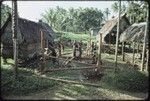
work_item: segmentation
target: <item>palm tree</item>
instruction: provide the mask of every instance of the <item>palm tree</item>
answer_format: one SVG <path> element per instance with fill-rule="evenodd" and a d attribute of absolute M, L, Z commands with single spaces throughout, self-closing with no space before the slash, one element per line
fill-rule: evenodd
<path fill-rule="evenodd" d="M 115 3 L 111 5 L 112 10 L 117 13 L 119 9 L 117 2 L 115 2 Z"/>
<path fill-rule="evenodd" d="M 106 13 L 106 17 L 108 21 L 108 16 L 110 13 L 110 12 L 109 8 L 106 8 L 104 12 L 105 15 Z"/>

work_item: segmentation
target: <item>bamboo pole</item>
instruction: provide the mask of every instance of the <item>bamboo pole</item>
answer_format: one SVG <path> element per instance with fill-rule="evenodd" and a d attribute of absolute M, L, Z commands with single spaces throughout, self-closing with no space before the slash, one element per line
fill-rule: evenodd
<path fill-rule="evenodd" d="M 2 24 L 2 22 L 1 24 L 2 20 L 1 18 L 0 21 L 0 38 L 2 34 L 1 32 Z M 0 1 L 0 15 L 2 11 L 2 1 Z M 0 52 L 1 52 L 1 51 L 0 50 Z"/>
<path fill-rule="evenodd" d="M 89 66 L 91 67 L 85 67 L 73 68 L 62 68 L 52 69 L 48 69 L 43 72 L 46 72 L 59 71 L 74 70 L 78 70 L 89 69 L 95 69 L 96 66 L 91 66 L 93 67 Z"/>
<path fill-rule="evenodd" d="M 96 66 L 92 66 L 88 67 L 84 67 L 74 68 L 75 67 L 71 68 L 62 68 L 52 69 L 48 69 L 43 71 L 45 74 L 47 72 L 60 71 L 73 70 L 78 70 L 91 69 L 96 69 L 98 67 Z M 109 69 L 113 69 L 115 67 L 109 66 L 101 66 L 102 68 Z"/>
<path fill-rule="evenodd" d="M 119 0 L 119 6 L 118 19 L 117 31 L 116 42 L 115 55 L 115 65 L 117 68 L 117 60 L 118 50 L 118 46 L 119 40 L 118 42 L 120 30 L 120 19 L 121 5 L 121 0 Z"/>
<path fill-rule="evenodd" d="M 137 43 L 137 53 L 139 53 L 139 49 L 140 43 Z"/>
<path fill-rule="evenodd" d="M 125 55 L 124 52 L 125 44 L 126 43 L 122 42 L 122 61 L 126 60 L 125 59 Z"/>
<path fill-rule="evenodd" d="M 97 67 L 100 67 L 101 64 L 100 60 L 101 62 L 101 53 L 102 41 L 102 33 L 100 33 L 99 36 L 100 36 L 99 39 L 99 43 L 98 56 Z"/>
<path fill-rule="evenodd" d="M 135 54 L 135 42 L 133 42 L 133 51 L 132 62 L 134 66 Z"/>
<path fill-rule="evenodd" d="M 18 21 L 17 6 L 17 0 L 13 0 L 12 3 L 12 30 L 13 38 L 12 36 L 13 40 L 13 45 L 14 59 L 14 74 L 15 78 L 17 78 L 18 72 L 18 41 L 17 37 L 18 31 Z"/>
<path fill-rule="evenodd" d="M 42 68 L 43 67 L 45 67 L 46 62 L 45 59 L 44 50 L 45 46 L 44 42 L 45 44 L 44 38 L 44 34 L 42 30 L 41 31 L 40 35 L 41 33 L 41 44 L 42 56 L 43 60 L 42 61 L 42 65 L 41 70 L 41 71 L 45 68 Z"/>
<path fill-rule="evenodd" d="M 149 28 L 148 30 L 149 24 L 149 5 L 147 5 L 147 16 L 146 23 L 147 21 L 146 26 L 144 36 L 143 49 L 142 56 L 141 67 L 141 71 L 145 70 L 144 69 L 144 60 L 145 56 L 146 44 L 146 38 L 149 32 Z"/>
<path fill-rule="evenodd" d="M 65 80 L 57 78 L 49 77 L 36 75 L 33 75 L 33 76 L 46 79 L 57 81 L 61 82 L 66 83 L 79 84 L 84 85 L 98 87 L 102 87 L 100 85 L 89 83 L 78 82 L 78 81 Z"/>
<path fill-rule="evenodd" d="M 149 71 L 149 49 L 147 49 L 147 58 L 146 67 L 146 71 Z"/>
<path fill-rule="evenodd" d="M 93 30 L 91 34 L 90 32 L 90 45 L 89 54 L 93 54 L 91 53 L 92 51 L 92 38 Z"/>

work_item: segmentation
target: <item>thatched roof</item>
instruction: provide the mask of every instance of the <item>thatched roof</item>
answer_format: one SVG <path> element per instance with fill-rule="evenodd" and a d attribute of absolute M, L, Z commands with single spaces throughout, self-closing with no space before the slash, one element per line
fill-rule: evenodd
<path fill-rule="evenodd" d="M 114 17 L 110 20 L 106 21 L 106 22 L 102 27 L 98 33 L 97 38 L 97 40 L 99 40 L 99 36 L 101 32 L 102 34 L 102 42 L 105 44 L 114 44 L 116 40 L 117 28 L 118 21 L 118 17 Z M 120 35 L 124 30 L 130 26 L 130 23 L 127 17 L 126 18 L 126 13 L 125 13 L 121 15 L 120 16 L 120 28 L 119 37 Z"/>
<path fill-rule="evenodd" d="M 143 23 L 136 23 L 127 28 L 120 36 L 120 42 L 143 42 L 145 30 L 146 22 L 141 22 Z M 148 41 L 148 38 L 145 40 Z"/>
<path fill-rule="evenodd" d="M 102 28 L 100 29 L 99 33 L 102 33 L 103 38 L 104 37 L 113 30 L 114 27 L 117 26 L 118 21 L 118 17 L 114 17 L 116 18 L 112 18 L 111 20 L 106 21 L 106 22 Z M 120 20 L 122 20 L 124 18 L 128 24 L 130 24 L 127 18 L 126 19 L 126 14 L 127 13 L 123 14 L 120 16 Z"/>
<path fill-rule="evenodd" d="M 37 23 L 26 19 L 20 18 L 18 18 L 18 38 L 19 44 L 23 42 L 28 43 L 33 43 L 40 42 L 40 36 L 41 38 L 40 31 L 41 30 L 42 30 L 45 36 L 44 38 L 48 40 L 48 41 L 53 43 L 55 41 L 53 41 L 54 39 L 52 38 L 54 34 L 54 32 L 51 28 L 50 26 L 45 23 L 41 22 Z M 5 44 L 9 44 L 9 45 L 11 44 L 12 46 L 12 39 L 11 24 L 11 16 L 10 14 L 6 22 L 2 28 L 2 43 Z M 11 32 L 6 31 L 7 27 L 10 31 Z"/>

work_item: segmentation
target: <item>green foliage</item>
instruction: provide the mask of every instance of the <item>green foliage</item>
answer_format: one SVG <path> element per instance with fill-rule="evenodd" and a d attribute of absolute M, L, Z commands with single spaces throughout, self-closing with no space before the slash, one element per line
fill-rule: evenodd
<path fill-rule="evenodd" d="M 137 22 L 135 23 L 142 22 L 146 21 L 146 14 L 147 6 L 146 8 L 147 4 L 145 1 L 126 1 L 126 4 L 128 5 L 123 4 L 121 7 L 121 13 L 127 13 L 127 15 L 129 18 L 131 23 L 134 23 Z M 117 13 L 119 9 L 118 4 L 120 3 L 116 2 L 113 4 L 112 3 L 112 7 L 113 11 Z"/>
<path fill-rule="evenodd" d="M 0 13 L 1 17 L 1 25 L 2 27 L 8 17 L 8 13 L 11 13 L 11 8 L 7 5 L 2 4 L 1 7 L 1 15 Z"/>
<path fill-rule="evenodd" d="M 119 11 L 119 4 L 120 3 L 116 2 L 115 3 L 111 5 L 112 10 L 116 13 Z M 126 8 L 125 4 L 122 5 L 121 3 L 121 13 L 125 13 L 126 12 Z"/>
<path fill-rule="evenodd" d="M 70 32 L 56 32 L 56 37 L 58 38 L 55 39 L 56 41 L 61 39 L 62 41 L 73 40 L 80 41 L 81 39 L 83 43 L 85 43 L 90 40 L 90 35 L 82 33 L 78 34 Z M 92 40 L 95 40 L 96 37 L 92 37 Z"/>
<path fill-rule="evenodd" d="M 146 17 L 147 7 L 145 6 L 147 6 L 146 2 L 143 1 L 139 2 L 135 1 L 130 1 L 129 3 L 128 1 L 127 12 L 128 16 L 130 17 L 131 23 L 136 23 L 134 22 L 138 23 L 136 22 L 142 22 L 146 21 Z"/>
<path fill-rule="evenodd" d="M 106 18 L 107 21 L 108 19 L 108 15 L 109 17 L 110 12 L 109 8 L 106 8 L 103 13 L 104 13 L 104 17 L 105 16 L 104 18 Z"/>
<path fill-rule="evenodd" d="M 67 10 L 64 9 L 59 7 L 58 5 L 56 8 L 57 9 L 51 9 L 51 8 L 46 11 L 42 14 L 42 18 L 44 22 L 48 23 L 50 25 L 55 29 L 59 31 L 73 32 L 77 33 L 80 32 L 84 32 L 86 33 L 89 29 L 89 28 L 93 27 L 97 27 L 101 25 L 100 24 L 104 19 L 104 17 L 102 11 L 97 9 L 91 8 L 83 8 L 85 9 L 80 8 L 74 9 L 75 8 L 70 8 Z"/>

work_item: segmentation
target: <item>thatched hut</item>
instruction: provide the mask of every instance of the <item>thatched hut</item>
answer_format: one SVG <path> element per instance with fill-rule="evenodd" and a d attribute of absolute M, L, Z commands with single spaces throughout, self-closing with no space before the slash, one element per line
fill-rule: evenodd
<path fill-rule="evenodd" d="M 141 22 L 143 23 L 135 23 L 126 29 L 120 36 L 120 42 L 135 42 L 140 43 L 144 41 L 144 36 L 145 30 L 146 22 Z M 148 42 L 148 37 L 146 37 L 146 41 Z"/>
<path fill-rule="evenodd" d="M 55 54 L 54 45 L 54 40 L 53 35 L 54 37 L 54 32 L 49 25 L 45 24 L 47 23 L 39 22 L 37 23 L 32 21 L 21 18 L 18 18 L 18 31 L 17 35 L 18 41 L 18 58 L 24 59 L 29 58 L 31 58 L 35 56 L 35 55 L 39 55 L 41 52 L 41 45 L 40 47 L 41 37 L 40 32 L 42 31 L 44 33 L 44 37 L 45 43 L 47 43 L 48 44 L 44 46 L 47 47 L 51 50 L 53 54 Z M 7 20 L 3 26 L 2 25 L 1 32 L 2 32 L 0 36 L 1 36 L 2 48 L 2 56 L 5 58 L 12 57 L 13 55 L 13 45 L 12 34 L 11 25 L 12 23 L 11 18 L 11 14 L 9 14 L 9 16 Z"/>
<path fill-rule="evenodd" d="M 108 44 L 115 44 L 116 40 L 117 29 L 118 17 L 115 17 L 110 20 L 106 21 L 106 22 L 102 28 L 100 29 L 99 33 L 103 33 L 102 34 L 102 42 Z M 127 17 L 126 16 L 126 12 L 124 15 L 123 13 L 120 17 L 120 31 L 119 35 L 127 28 L 129 27 L 130 23 Z M 97 36 L 97 40 L 99 40 L 99 34 Z"/>

